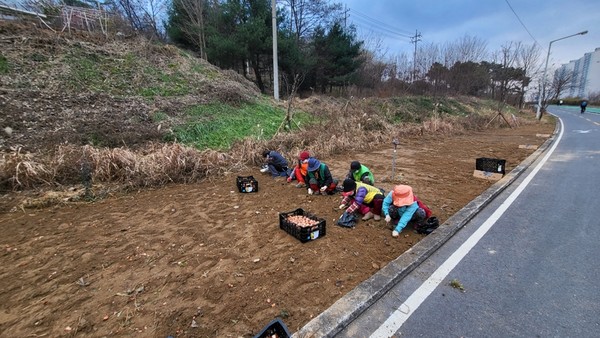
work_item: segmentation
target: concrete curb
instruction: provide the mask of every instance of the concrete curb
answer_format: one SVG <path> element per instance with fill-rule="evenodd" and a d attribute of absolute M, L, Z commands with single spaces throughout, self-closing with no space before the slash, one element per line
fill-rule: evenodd
<path fill-rule="evenodd" d="M 313 319 L 291 337 L 297 338 L 318 337 L 332 337 L 344 328 L 425 260 L 449 239 L 508 186 L 512 183 L 543 153 L 547 150 L 554 141 L 560 127 L 560 122 L 557 122 L 553 135 L 546 140 L 536 151 L 501 179 L 451 217 L 436 230 L 421 240 L 413 247 L 391 262 L 368 279 L 356 287 L 323 312 Z"/>

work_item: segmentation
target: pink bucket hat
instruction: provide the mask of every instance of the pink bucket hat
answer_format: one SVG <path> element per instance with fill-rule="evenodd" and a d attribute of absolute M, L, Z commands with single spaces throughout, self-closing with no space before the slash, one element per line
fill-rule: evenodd
<path fill-rule="evenodd" d="M 414 197 L 413 192 L 411 187 L 407 185 L 396 185 L 393 190 L 392 194 L 393 204 L 398 207 L 406 206 L 411 205 L 414 201 Z"/>

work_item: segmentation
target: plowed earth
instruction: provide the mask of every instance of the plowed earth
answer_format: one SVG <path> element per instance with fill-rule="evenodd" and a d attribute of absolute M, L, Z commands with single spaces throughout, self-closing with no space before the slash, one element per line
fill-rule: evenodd
<path fill-rule="evenodd" d="M 353 230 L 336 226 L 341 196 L 308 196 L 305 190 L 250 168 L 246 171 L 213 178 L 194 185 L 171 185 L 163 188 L 113 196 L 91 203 L 68 203 L 42 209 L 22 209 L 4 205 L 3 210 L 13 210 L 0 215 L 0 337 L 108 336 L 173 337 L 251 337 L 275 317 L 281 317 L 293 333 L 346 293 L 418 242 L 423 237 L 407 227 L 398 238 L 393 238 L 384 221 L 360 221 Z M 476 157 L 506 158 L 508 172 L 535 150 L 520 149 L 518 145 L 541 145 L 546 139 L 535 134 L 552 134 L 554 123 L 538 123 L 513 128 L 493 129 L 459 136 L 425 137 L 402 140 L 395 154 L 392 145 L 379 146 L 368 153 L 346 154 L 320 160 L 328 164 L 337 179 L 343 178 L 352 160 L 358 160 L 373 169 L 378 185 L 388 191 L 396 183 L 409 184 L 442 222 L 494 183 L 473 177 Z M 302 208 L 326 220 L 326 235 L 304 244 L 279 228 L 278 213 L 291 211 Z M 253 175 L 259 182 L 258 193 L 240 194 L 235 185 L 237 175 Z M 5 203 L 16 203 L 17 199 L 2 198 Z M 396 165 L 393 178 L 391 172 L 394 156 Z"/>

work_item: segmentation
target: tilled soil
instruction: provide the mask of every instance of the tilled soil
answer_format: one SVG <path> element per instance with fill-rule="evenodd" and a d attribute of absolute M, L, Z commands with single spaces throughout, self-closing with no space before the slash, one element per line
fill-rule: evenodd
<path fill-rule="evenodd" d="M 69 203 L 43 209 L 14 209 L 0 216 L 0 266 L 0 336 L 12 337 L 101 336 L 180 337 L 251 337 L 273 318 L 280 316 L 293 333 L 353 288 L 418 242 L 423 237 L 407 227 L 398 238 L 393 238 L 384 221 L 360 221 L 353 230 L 336 226 L 341 196 L 309 196 L 304 189 L 260 173 L 256 168 L 190 185 L 172 185 L 162 188 L 109 197 L 93 203 Z M 424 137 L 402 140 L 395 154 L 392 145 L 379 146 L 368 153 L 346 154 L 323 159 L 338 179 L 342 180 L 352 160 L 358 160 L 372 169 L 379 186 L 387 191 L 396 183 L 409 184 L 442 222 L 452 215 L 495 182 L 472 177 L 476 158 L 483 157 L 506 159 L 508 172 L 532 153 L 534 149 L 521 149 L 518 145 L 541 145 L 546 139 L 535 134 L 552 134 L 554 123 L 537 123 L 510 129 L 494 129 L 457 136 Z M 326 235 L 303 244 L 279 228 L 279 213 L 290 211 L 301 208 L 326 219 Z M 235 185 L 237 175 L 253 175 L 259 182 L 258 193 L 240 194 Z M 393 178 L 391 172 L 394 156 L 396 165 Z"/>

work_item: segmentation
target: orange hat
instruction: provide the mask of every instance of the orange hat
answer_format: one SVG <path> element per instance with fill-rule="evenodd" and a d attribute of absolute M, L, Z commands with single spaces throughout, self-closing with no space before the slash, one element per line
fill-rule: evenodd
<path fill-rule="evenodd" d="M 398 207 L 406 206 L 411 205 L 414 201 L 414 197 L 413 192 L 411 187 L 407 185 L 396 185 L 393 190 L 392 193 L 393 204 Z"/>

